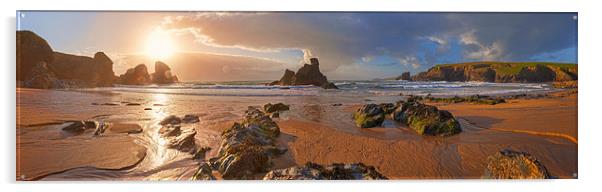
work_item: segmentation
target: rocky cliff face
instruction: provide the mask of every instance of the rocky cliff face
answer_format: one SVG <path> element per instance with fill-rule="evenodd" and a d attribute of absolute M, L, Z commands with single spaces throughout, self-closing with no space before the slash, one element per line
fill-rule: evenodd
<path fill-rule="evenodd" d="M 279 81 L 275 81 L 269 84 L 271 85 L 312 85 L 321 87 L 327 89 L 339 89 L 332 83 L 328 82 L 327 77 L 323 75 L 320 71 L 319 66 L 319 62 L 317 58 L 311 58 L 310 60 L 311 64 L 306 64 L 302 67 L 295 74 L 293 71 L 286 69 L 284 75 Z"/>
<path fill-rule="evenodd" d="M 527 83 L 528 82 L 543 82 L 568 81 L 577 80 L 577 64 L 541 63 L 513 63 L 491 62 L 480 62 L 478 63 L 465 63 L 459 64 L 439 65 L 434 67 L 425 72 L 422 72 L 412 77 L 412 80 L 419 81 L 469 81 L 492 82 L 504 83 L 519 82 Z"/>
<path fill-rule="evenodd" d="M 17 80 L 23 82 L 22 86 L 36 88 L 57 88 L 80 87 L 91 87 L 112 86 L 114 78 L 114 73 L 112 69 L 113 63 L 110 58 L 102 52 L 98 52 L 92 57 L 80 56 L 62 53 L 53 51 L 48 43 L 41 37 L 30 31 L 17 31 Z"/>

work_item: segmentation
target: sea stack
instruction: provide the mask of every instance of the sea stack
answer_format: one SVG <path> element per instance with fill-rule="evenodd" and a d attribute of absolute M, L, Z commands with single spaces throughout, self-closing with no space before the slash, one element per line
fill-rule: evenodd
<path fill-rule="evenodd" d="M 178 82 L 177 76 L 173 75 L 169 66 L 161 61 L 157 61 L 155 64 L 155 73 L 149 74 L 148 70 L 145 64 L 140 64 L 133 68 L 128 69 L 125 74 L 120 75 L 118 79 L 118 83 L 128 85 L 143 85 L 154 84 L 169 84 Z"/>
<path fill-rule="evenodd" d="M 269 84 L 272 85 L 312 85 L 321 87 L 325 89 L 339 89 L 332 83 L 327 81 L 327 77 L 323 75 L 320 71 L 319 66 L 319 62 L 317 58 L 310 58 L 310 64 L 304 64 L 295 74 L 293 71 L 286 69 L 284 75 L 279 81 L 275 81 Z"/>
<path fill-rule="evenodd" d="M 152 82 L 158 84 L 169 84 L 173 83 L 178 82 L 178 80 L 176 76 L 172 74 L 170 67 L 166 64 L 160 61 L 156 61 L 158 62 L 155 62 L 155 73 L 152 74 L 151 79 L 152 77 Z"/>

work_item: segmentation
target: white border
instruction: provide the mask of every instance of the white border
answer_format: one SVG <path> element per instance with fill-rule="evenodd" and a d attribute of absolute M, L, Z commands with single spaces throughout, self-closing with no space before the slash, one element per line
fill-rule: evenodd
<path fill-rule="evenodd" d="M 77 0 L 57 0 L 45 1 L 22 0 L 18 1 L 2 1 L 3 28 L 1 37 L 3 44 L 1 54 L 4 61 L 0 70 L 2 79 L 0 84 L 2 92 L 0 121 L 5 125 L 1 127 L 3 138 L 1 150 L 2 191 L 133 191 L 211 191 L 223 189 L 243 191 L 348 191 L 478 191 L 566 191 L 595 190 L 599 184 L 601 157 L 600 153 L 601 141 L 600 104 L 597 100 L 602 94 L 599 90 L 602 75 L 600 46 L 602 46 L 600 39 L 602 32 L 600 28 L 600 4 L 595 1 L 525 0 L 503 0 L 493 1 L 471 0 L 427 0 L 413 1 L 373 0 L 362 2 L 347 0 L 299 0 L 286 2 L 281 0 L 231 0 L 214 2 L 195 0 L 108 0 L 93 2 Z M 579 53 L 578 57 L 580 70 L 579 113 L 579 179 L 569 180 L 535 181 L 434 180 L 414 180 L 367 182 L 345 181 L 315 182 L 234 182 L 230 181 L 208 182 L 56 182 L 18 183 L 14 181 L 15 165 L 15 82 L 15 20 L 16 10 L 152 10 L 261 11 L 454 11 L 459 12 L 468 11 L 479 12 L 483 11 L 506 12 L 579 12 Z"/>

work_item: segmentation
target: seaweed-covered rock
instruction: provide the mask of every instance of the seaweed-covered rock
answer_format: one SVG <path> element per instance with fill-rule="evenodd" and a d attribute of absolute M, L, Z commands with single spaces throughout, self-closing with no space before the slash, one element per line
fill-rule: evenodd
<path fill-rule="evenodd" d="M 282 103 L 278 103 L 274 104 L 269 103 L 264 105 L 264 110 L 266 113 L 270 113 L 282 111 L 286 111 L 289 110 L 289 105 L 286 105 Z"/>
<path fill-rule="evenodd" d="M 423 104 L 418 102 L 403 102 L 400 107 L 398 107 L 392 115 L 393 119 L 407 125 L 418 133 L 422 135 L 445 136 L 453 135 L 461 132 L 461 127 L 459 123 L 450 112 L 437 109 L 437 107 Z"/>
<path fill-rule="evenodd" d="M 305 166 L 293 167 L 283 169 L 273 170 L 269 172 L 264 176 L 263 180 L 373 180 L 388 179 L 380 173 L 372 166 L 367 166 L 361 163 L 347 164 L 340 164 L 336 163 L 331 165 L 324 166 L 309 162 Z"/>
<path fill-rule="evenodd" d="M 484 174 L 483 178 L 500 179 L 548 179 L 552 177 L 548 172 L 546 168 L 534 157 L 527 153 L 523 152 L 519 152 L 505 149 L 487 158 L 487 164 L 485 168 Z"/>
<path fill-rule="evenodd" d="M 355 122 L 356 126 L 360 127 L 361 128 L 368 128 L 373 127 L 380 126 L 384 120 L 385 116 L 385 112 L 381 106 L 376 104 L 367 104 L 365 105 L 364 105 L 355 112 L 353 117 L 354 117 Z"/>
<path fill-rule="evenodd" d="M 253 107 L 249 107 L 245 114 L 244 118 L 240 123 L 236 123 L 231 127 L 222 133 L 222 140 L 218 154 L 213 163 L 214 167 L 221 173 L 224 179 L 253 179 L 254 174 L 267 171 L 271 164 L 271 160 L 272 156 L 279 154 L 281 150 L 274 145 L 274 141 L 280 132 L 279 128 L 275 122 L 261 110 Z"/>
<path fill-rule="evenodd" d="M 392 103 L 382 103 L 378 105 L 384 110 L 382 111 L 386 114 L 389 114 L 393 112 L 394 112 L 397 107 L 398 106 Z"/>

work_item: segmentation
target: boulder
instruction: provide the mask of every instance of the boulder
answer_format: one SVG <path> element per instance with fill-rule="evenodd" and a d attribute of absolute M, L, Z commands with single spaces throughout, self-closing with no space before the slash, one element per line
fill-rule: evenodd
<path fill-rule="evenodd" d="M 200 122 L 200 120 L 198 116 L 196 115 L 188 114 L 186 115 L 182 118 L 182 122 L 185 123 L 195 123 Z"/>
<path fill-rule="evenodd" d="M 548 179 L 552 178 L 545 166 L 544 166 L 534 157 L 527 153 L 523 152 L 519 152 L 506 149 L 488 157 L 487 162 L 484 173 L 484 178 L 497 179 Z"/>
<path fill-rule="evenodd" d="M 176 124 L 180 124 L 182 121 L 182 119 L 174 115 L 170 115 L 166 117 L 161 121 L 158 123 L 161 125 Z"/>
<path fill-rule="evenodd" d="M 459 123 L 450 112 L 437 109 L 437 107 L 423 104 L 419 102 L 402 102 L 398 108 L 392 114 L 393 119 L 407 125 L 421 135 L 444 136 L 454 135 L 461 132 L 461 127 Z"/>
<path fill-rule="evenodd" d="M 327 89 L 338 89 L 335 84 L 328 82 L 327 77 L 323 75 L 320 71 L 319 66 L 319 62 L 317 58 L 311 58 L 310 61 L 311 64 L 304 64 L 295 74 L 293 71 L 286 69 L 284 75 L 279 81 L 275 81 L 269 84 L 272 85 L 312 85 L 320 87 Z"/>
<path fill-rule="evenodd" d="M 41 63 L 45 63 L 47 64 L 52 63 L 54 59 L 53 55 L 53 51 L 47 41 L 33 32 L 29 31 L 16 31 L 16 56 L 17 81 L 24 81 L 32 79 L 32 71 L 35 67 Z"/>
<path fill-rule="evenodd" d="M 336 163 L 331 165 L 324 166 L 309 162 L 302 166 L 292 167 L 283 169 L 273 170 L 267 173 L 263 178 L 263 180 L 382 180 L 387 178 L 380 173 L 372 166 L 367 166 L 361 163 L 345 164 Z"/>
<path fill-rule="evenodd" d="M 354 117 L 355 122 L 356 126 L 360 127 L 361 128 L 368 128 L 373 127 L 380 126 L 384 120 L 385 116 L 385 112 L 381 106 L 376 104 L 367 104 L 365 105 L 364 105 L 355 112 L 353 117 Z"/>
<path fill-rule="evenodd" d="M 280 132 L 279 128 L 275 122 L 268 116 L 257 108 L 249 107 L 241 123 L 236 123 L 231 127 L 225 130 L 222 134 L 222 140 L 217 157 L 212 159 L 213 167 L 219 171 L 224 179 L 252 179 L 256 173 L 265 172 L 271 165 L 272 156 L 281 154 L 281 150 L 275 147 L 274 141 Z"/>
<path fill-rule="evenodd" d="M 169 84 L 178 82 L 178 80 L 176 76 L 172 74 L 171 70 L 168 65 L 160 61 L 156 61 L 158 62 L 155 62 L 155 71 L 152 75 L 151 78 L 152 83 L 159 84 Z"/>
<path fill-rule="evenodd" d="M 264 111 L 267 113 L 279 112 L 280 111 L 285 111 L 289 110 L 289 106 L 282 103 L 278 103 L 274 104 L 269 103 L 264 105 Z"/>
<path fill-rule="evenodd" d="M 136 66 L 136 67 L 128 69 L 125 74 L 120 75 L 119 79 L 121 84 L 130 85 L 146 85 L 151 83 L 150 75 L 149 74 L 146 65 L 142 64 L 140 64 Z"/>

